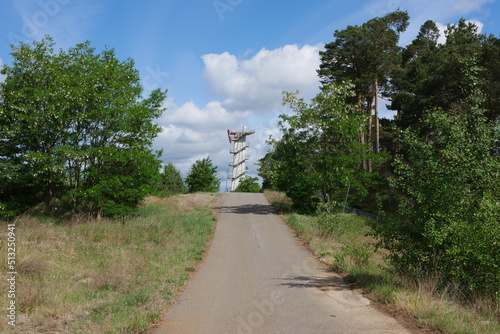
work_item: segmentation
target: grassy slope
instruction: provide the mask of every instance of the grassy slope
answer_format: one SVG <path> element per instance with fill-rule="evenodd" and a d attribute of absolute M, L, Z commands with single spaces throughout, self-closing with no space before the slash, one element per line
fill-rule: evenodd
<path fill-rule="evenodd" d="M 32 217 L 24 217 L 17 221 L 17 299 L 17 327 L 9 329 L 21 333 L 51 332 L 78 333 L 135 333 L 143 331 L 161 319 L 162 313 L 180 291 L 197 265 L 202 259 L 207 243 L 211 237 L 215 221 L 211 208 L 215 203 L 217 195 L 210 195 L 209 203 L 201 205 L 175 205 L 181 202 L 158 200 L 142 208 L 139 217 L 124 222 L 107 221 L 73 224 L 57 224 L 49 220 Z M 0 333 L 9 330 L 5 321 L 0 321 Z M 2 276 L 8 271 L 3 260 L 0 266 Z M 2 307 L 6 300 L 6 289 L 1 290 Z M 0 253 L 6 254 L 5 243 L 1 242 Z M 6 234 L 2 231 L 3 240 Z"/>
<path fill-rule="evenodd" d="M 339 272 L 345 274 L 348 280 L 361 287 L 374 299 L 387 304 L 403 312 L 408 316 L 416 319 L 425 326 L 439 330 L 444 333 L 457 334 L 473 334 L 500 333 L 499 308 L 490 302 L 480 300 L 472 301 L 467 307 L 456 304 L 447 292 L 437 292 L 436 287 L 436 280 L 431 277 L 426 277 L 417 282 L 411 282 L 395 276 L 390 273 L 384 260 L 383 250 L 375 250 L 374 244 L 376 240 L 369 236 L 373 222 L 367 218 L 360 217 L 353 214 L 345 214 L 341 213 L 315 216 L 306 216 L 294 214 L 290 212 L 291 202 L 281 194 L 272 192 L 266 192 L 267 199 L 282 212 L 287 222 L 296 233 L 305 241 L 316 256 Z"/>

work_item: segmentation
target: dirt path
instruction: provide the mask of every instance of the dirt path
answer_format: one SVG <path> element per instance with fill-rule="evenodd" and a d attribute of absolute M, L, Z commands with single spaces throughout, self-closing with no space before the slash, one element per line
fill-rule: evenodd
<path fill-rule="evenodd" d="M 349 289 L 343 280 L 314 258 L 281 220 L 262 194 L 233 193 L 226 196 L 222 205 L 213 242 L 207 258 L 177 303 L 167 315 L 160 327 L 154 330 L 153 334 L 200 334 L 204 333 L 215 334 L 285 333 L 289 334 L 322 333 L 348 334 L 353 333 L 373 333 L 398 334 L 413 333 L 396 320 L 371 305 L 369 300 Z"/>

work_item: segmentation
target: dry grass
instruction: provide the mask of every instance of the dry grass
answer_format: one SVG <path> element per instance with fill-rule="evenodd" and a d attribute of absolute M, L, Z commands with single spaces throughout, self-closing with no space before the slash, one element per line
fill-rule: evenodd
<path fill-rule="evenodd" d="M 174 206 L 185 212 L 190 211 L 199 210 L 211 205 L 214 199 L 213 194 L 207 193 L 198 193 L 196 194 L 184 194 L 163 198 L 155 196 L 151 196 L 145 200 L 145 205 L 148 205 L 156 203 L 160 203 L 165 205 Z"/>
<path fill-rule="evenodd" d="M 124 223 L 106 220 L 98 222 L 73 222 L 69 224 L 59 224 L 49 219 L 39 219 L 32 217 L 24 217 L 18 220 L 16 225 L 17 243 L 17 325 L 12 332 L 19 333 L 141 333 L 160 320 L 163 312 L 182 288 L 192 271 L 200 261 L 213 231 L 214 221 L 212 209 L 216 204 L 217 195 L 203 194 L 164 199 L 153 198 L 141 209 L 139 217 L 129 220 Z M 0 333 L 8 332 L 6 321 L 1 321 Z M 7 273 L 5 261 L 0 266 L 1 273 Z M 3 288 L 0 294 L 3 303 L 7 301 Z M 5 243 L 0 243 L 0 252 L 6 253 Z M 6 231 L 1 231 L 4 239 Z"/>
<path fill-rule="evenodd" d="M 456 302 L 462 298 L 458 289 L 450 286 L 446 291 L 439 291 L 437 287 L 441 277 L 426 276 L 415 282 L 391 275 L 387 268 L 384 258 L 385 251 L 380 249 L 374 253 L 372 246 L 376 240 L 366 234 L 370 224 L 363 218 L 350 215 L 340 216 L 339 224 L 343 224 L 329 236 L 321 231 L 318 217 L 297 215 L 285 211 L 285 217 L 288 223 L 316 255 L 324 262 L 347 277 L 351 281 L 360 286 L 375 299 L 388 304 L 412 318 L 416 319 L 424 326 L 449 334 L 473 334 L 500 333 L 500 311 L 498 305 L 492 301 L 479 298 L 463 303 Z M 280 193 L 274 192 L 265 192 L 270 202 L 278 208 L 291 206 L 290 200 Z M 365 225 L 366 229 L 361 226 Z"/>

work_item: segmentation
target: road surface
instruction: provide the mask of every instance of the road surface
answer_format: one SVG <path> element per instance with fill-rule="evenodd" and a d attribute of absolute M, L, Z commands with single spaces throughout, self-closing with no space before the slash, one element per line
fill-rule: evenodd
<path fill-rule="evenodd" d="M 291 232 L 269 204 L 263 194 L 231 193 L 226 196 L 221 208 L 214 238 L 206 259 L 176 304 L 166 316 L 163 323 L 151 333 L 158 334 L 258 334 L 284 333 L 289 334 L 326 333 L 331 334 L 368 333 L 400 334 L 412 333 L 396 320 L 371 305 L 369 300 L 349 289 L 343 280 L 314 258 L 311 254 Z"/>

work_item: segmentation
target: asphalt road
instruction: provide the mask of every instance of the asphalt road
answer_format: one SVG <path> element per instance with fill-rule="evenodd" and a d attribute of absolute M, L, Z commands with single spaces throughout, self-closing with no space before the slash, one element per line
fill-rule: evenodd
<path fill-rule="evenodd" d="M 324 333 L 348 334 L 353 333 L 372 333 L 397 334 L 412 333 L 397 321 L 370 304 L 369 300 L 349 289 L 343 280 L 314 258 L 275 213 L 263 194 L 231 193 L 226 196 L 222 205 L 213 241 L 205 261 L 175 305 L 158 328 L 154 330 L 153 334 L 216 334 L 285 333 L 289 334 Z"/>

